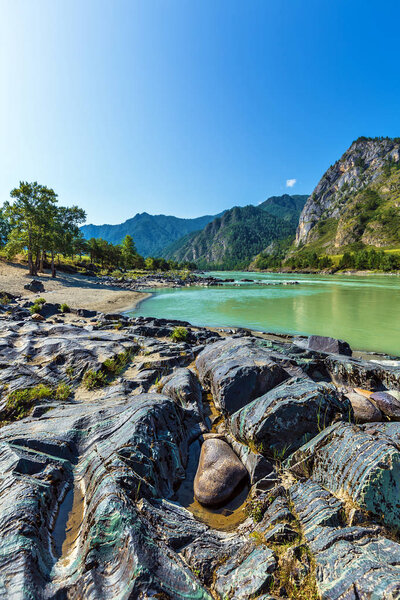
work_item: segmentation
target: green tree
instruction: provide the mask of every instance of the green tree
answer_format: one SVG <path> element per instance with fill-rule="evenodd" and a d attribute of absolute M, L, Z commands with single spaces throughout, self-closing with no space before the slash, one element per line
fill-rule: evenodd
<path fill-rule="evenodd" d="M 37 275 L 41 250 L 43 250 L 46 232 L 49 223 L 52 219 L 53 209 L 57 199 L 57 195 L 53 189 L 40 185 L 36 182 L 30 183 L 21 181 L 19 187 L 12 190 L 10 194 L 13 201 L 4 203 L 4 216 L 10 221 L 11 231 L 9 237 L 9 248 L 13 253 L 27 247 L 29 272 L 30 275 Z"/>
<path fill-rule="evenodd" d="M 128 269 L 134 268 L 136 261 L 137 253 L 136 249 L 135 244 L 132 237 L 128 233 L 125 237 L 121 245 L 121 250 L 123 266 Z"/>

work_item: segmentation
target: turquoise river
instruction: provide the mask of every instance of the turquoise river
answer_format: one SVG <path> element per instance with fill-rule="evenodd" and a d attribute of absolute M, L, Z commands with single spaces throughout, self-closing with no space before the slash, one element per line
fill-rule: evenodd
<path fill-rule="evenodd" d="M 319 334 L 347 340 L 354 349 L 376 351 L 400 356 L 400 277 L 387 275 L 350 276 L 346 275 L 306 275 L 229 272 L 214 272 L 209 274 L 223 279 L 234 278 L 236 283 L 227 283 L 220 287 L 203 287 L 199 286 L 171 289 L 159 289 L 148 299 L 144 301 L 130 314 L 136 316 L 148 316 L 186 320 L 195 325 L 244 327 L 266 332 L 304 334 Z M 279 283 L 268 286 L 243 282 L 245 278 L 253 279 L 258 282 Z M 298 281 L 299 285 L 283 285 L 283 281 Z"/>

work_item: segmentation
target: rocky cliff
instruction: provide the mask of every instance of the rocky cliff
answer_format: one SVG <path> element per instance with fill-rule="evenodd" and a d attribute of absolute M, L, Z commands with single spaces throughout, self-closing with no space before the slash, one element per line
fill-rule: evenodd
<path fill-rule="evenodd" d="M 338 248 L 360 242 L 367 245 L 384 246 L 396 244 L 400 241 L 398 230 L 394 227 L 393 219 L 400 219 L 400 174 L 398 170 L 400 145 L 400 138 L 362 138 L 356 140 L 337 162 L 327 170 L 308 199 L 301 214 L 296 234 L 296 246 L 315 244 L 323 251 L 333 252 Z"/>

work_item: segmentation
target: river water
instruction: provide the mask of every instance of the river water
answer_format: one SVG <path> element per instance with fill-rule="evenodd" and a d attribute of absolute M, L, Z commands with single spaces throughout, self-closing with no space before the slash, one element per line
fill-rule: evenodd
<path fill-rule="evenodd" d="M 140 304 L 136 310 L 130 313 L 135 316 L 148 316 L 187 320 L 194 325 L 247 327 L 255 330 L 279 333 L 306 334 L 318 334 L 347 340 L 354 349 L 376 351 L 400 356 L 400 276 L 378 275 L 353 276 L 339 275 L 292 275 L 239 272 L 214 272 L 209 274 L 225 279 L 234 277 L 236 284 L 225 283 L 222 287 L 194 287 L 156 290 L 151 297 Z M 259 282 L 276 283 L 268 286 L 242 282 L 245 277 Z M 299 281 L 299 285 L 283 285 L 283 281 Z"/>

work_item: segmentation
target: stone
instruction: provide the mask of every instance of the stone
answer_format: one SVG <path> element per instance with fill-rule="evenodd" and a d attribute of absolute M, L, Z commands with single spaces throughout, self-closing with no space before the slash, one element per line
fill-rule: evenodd
<path fill-rule="evenodd" d="M 336 390 L 332 385 L 323 383 L 317 384 L 308 379 L 293 378 L 256 399 L 230 417 L 229 426 L 233 436 L 243 443 L 252 444 L 259 448 L 263 454 L 284 456 L 300 447 L 307 437 L 316 435 L 320 429 L 328 425 L 338 416 L 348 419 L 352 412 L 350 403 L 348 399 L 340 399 Z"/>
<path fill-rule="evenodd" d="M 226 502 L 234 493 L 241 481 L 247 477 L 247 471 L 237 456 L 225 441 L 218 439 L 206 439 L 202 445 L 199 463 L 194 482 L 194 494 L 196 499 L 202 504 L 206 506 L 211 506 L 220 505 Z"/>
<path fill-rule="evenodd" d="M 268 589 L 273 580 L 273 573 L 276 568 L 276 561 L 274 553 L 268 548 L 262 545 L 257 547 L 253 544 L 249 544 L 246 548 L 228 560 L 216 570 L 214 588 L 221 598 L 233 598 L 236 600 L 246 600 L 257 597 Z"/>
<path fill-rule="evenodd" d="M 35 314 L 32 314 L 31 319 L 34 321 L 44 321 L 45 319 L 45 317 L 41 314 L 37 313 L 33 313 Z"/>
<path fill-rule="evenodd" d="M 173 373 L 163 378 L 160 382 L 160 386 L 164 395 L 172 398 L 183 406 L 192 408 L 195 412 L 202 413 L 202 393 L 200 384 L 197 378 L 191 370 L 187 368 L 178 368 L 173 371 Z"/>
<path fill-rule="evenodd" d="M 355 421 L 360 423 L 371 422 L 377 422 L 382 421 L 382 414 L 378 407 L 371 402 L 364 396 L 355 392 L 349 392 L 344 395 L 349 399 L 353 410 Z"/>
<path fill-rule="evenodd" d="M 97 311 L 85 309 L 76 309 L 76 314 L 79 316 L 86 318 L 92 318 L 97 316 Z M 71 308 L 71 312 L 75 312 L 75 310 Z"/>
<path fill-rule="evenodd" d="M 352 351 L 349 345 L 346 341 L 340 340 L 334 338 L 315 335 L 311 335 L 307 340 L 306 347 L 312 350 L 319 352 L 323 352 L 346 355 L 347 356 L 352 356 Z"/>
<path fill-rule="evenodd" d="M 392 600 L 400 595 L 400 545 L 382 536 L 378 527 L 347 526 L 343 520 L 345 513 L 343 503 L 313 481 L 298 483 L 291 487 L 290 494 L 296 513 L 301 522 L 305 537 L 316 563 L 316 583 L 322 598 L 329 600 L 358 600 L 362 598 L 373 598 L 385 600 Z"/>
<path fill-rule="evenodd" d="M 32 280 L 32 281 L 24 285 L 24 289 L 26 289 L 32 292 L 36 293 L 40 292 L 44 292 L 45 290 L 44 286 L 42 282 L 38 280 Z"/>
<path fill-rule="evenodd" d="M 400 452 L 394 436 L 388 435 L 387 425 L 397 426 L 397 431 L 400 435 L 399 424 L 376 423 L 357 426 L 339 421 L 326 429 L 288 458 L 285 464 L 296 474 L 309 477 L 334 494 L 345 494 L 360 508 L 382 519 L 388 527 L 400 530 L 400 507 L 398 500 L 400 493 Z"/>
<path fill-rule="evenodd" d="M 396 419 L 400 419 L 400 401 L 396 399 L 394 395 L 388 392 L 374 392 L 370 397 L 371 402 L 372 402 L 388 417 Z"/>
<path fill-rule="evenodd" d="M 237 338 L 229 339 L 229 338 L 207 346 L 197 357 L 196 364 L 200 380 L 204 387 L 212 391 L 215 404 L 223 413 L 228 415 L 232 414 L 256 398 L 288 378 L 289 374 L 275 361 L 271 357 L 271 352 L 254 338 Z"/>

